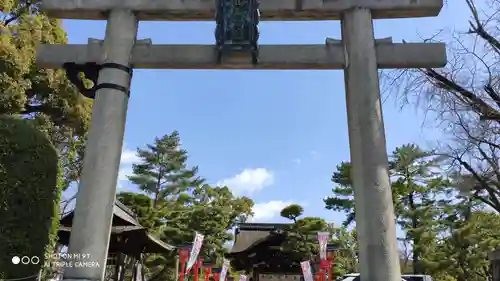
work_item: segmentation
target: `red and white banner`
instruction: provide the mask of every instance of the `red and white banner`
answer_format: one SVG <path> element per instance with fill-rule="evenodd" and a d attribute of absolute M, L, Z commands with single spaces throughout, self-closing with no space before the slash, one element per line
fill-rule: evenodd
<path fill-rule="evenodd" d="M 320 258 L 322 260 L 326 260 L 327 258 L 327 246 L 330 234 L 329 232 L 318 232 L 318 239 L 320 250 L 319 248 Z"/>
<path fill-rule="evenodd" d="M 204 235 L 195 232 L 195 236 L 192 249 L 191 250 L 189 259 L 187 264 L 186 271 L 188 273 L 195 263 L 198 257 L 204 239 Z"/>
<path fill-rule="evenodd" d="M 301 266 L 304 278 L 304 281 L 313 281 L 313 277 L 309 260 L 301 262 Z"/>
<path fill-rule="evenodd" d="M 221 271 L 219 279 L 219 281 L 224 281 L 226 277 L 228 270 L 230 261 L 226 259 L 223 260 L 223 265 Z"/>

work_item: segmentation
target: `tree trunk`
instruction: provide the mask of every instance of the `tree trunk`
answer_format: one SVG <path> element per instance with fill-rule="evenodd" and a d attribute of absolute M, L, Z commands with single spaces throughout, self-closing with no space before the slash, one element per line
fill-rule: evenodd
<path fill-rule="evenodd" d="M 421 274 L 420 269 L 420 264 L 419 259 L 420 253 L 418 249 L 419 239 L 415 236 L 413 239 L 412 260 L 413 274 Z M 416 208 L 413 195 L 412 193 L 408 196 L 410 211 L 415 212 Z M 411 219 L 412 229 L 414 229 L 418 228 L 418 218 L 415 213 L 411 214 Z"/>
<path fill-rule="evenodd" d="M 493 275 L 492 281 L 500 281 L 500 249 L 498 249 L 489 254 L 490 267 L 492 272 L 492 277 Z"/>

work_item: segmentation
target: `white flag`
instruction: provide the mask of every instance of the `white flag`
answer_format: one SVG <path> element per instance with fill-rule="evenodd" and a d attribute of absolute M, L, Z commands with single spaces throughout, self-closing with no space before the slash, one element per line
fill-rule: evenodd
<path fill-rule="evenodd" d="M 304 278 L 304 281 L 313 281 L 313 277 L 309 260 L 301 262 L 301 266 Z"/>
<path fill-rule="evenodd" d="M 327 258 L 327 246 L 330 234 L 329 232 L 318 232 L 318 240 L 320 248 L 320 259 L 322 260 L 326 260 Z"/>
<path fill-rule="evenodd" d="M 226 277 L 229 266 L 229 260 L 225 259 L 223 261 L 223 267 L 222 267 L 219 279 L 219 281 L 224 281 Z"/>
<path fill-rule="evenodd" d="M 192 249 L 191 250 L 189 259 L 187 264 L 186 271 L 187 272 L 189 272 L 197 260 L 203 241 L 204 237 L 203 235 L 196 232 L 195 231 L 195 236 Z"/>

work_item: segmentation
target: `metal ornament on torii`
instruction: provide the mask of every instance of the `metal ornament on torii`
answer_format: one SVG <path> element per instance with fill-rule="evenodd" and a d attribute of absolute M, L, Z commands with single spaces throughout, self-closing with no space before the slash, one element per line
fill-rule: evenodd
<path fill-rule="evenodd" d="M 214 45 L 152 45 L 150 40 L 136 40 L 138 20 L 214 20 L 215 0 L 42 0 L 42 7 L 51 17 L 71 19 L 107 20 L 105 41 L 90 39 L 88 45 L 40 45 L 37 56 L 38 66 L 46 68 L 67 68 L 77 71 L 87 63 L 92 63 L 96 86 L 91 125 L 72 229 L 79 229 L 71 235 L 69 253 L 86 253 L 101 264 L 106 260 L 119 165 L 122 147 L 132 68 L 169 69 L 344 69 L 353 183 L 355 194 L 361 281 L 400 281 L 400 272 L 395 225 L 389 180 L 385 136 L 381 108 L 378 68 L 406 68 L 441 67 L 446 64 L 445 44 L 393 43 L 391 39 L 375 40 L 373 32 L 373 19 L 437 16 L 443 5 L 443 0 L 262 0 L 260 6 L 261 20 L 342 20 L 342 41 L 327 39 L 324 45 L 259 45 L 259 60 L 256 64 L 229 54 L 220 64 Z M 74 268 L 65 269 L 65 280 L 103 280 L 104 268 Z"/>

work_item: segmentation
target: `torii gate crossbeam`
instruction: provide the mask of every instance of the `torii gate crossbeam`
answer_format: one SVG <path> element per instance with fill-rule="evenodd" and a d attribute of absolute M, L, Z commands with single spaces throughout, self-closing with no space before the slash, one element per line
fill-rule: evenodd
<path fill-rule="evenodd" d="M 228 55 L 226 59 L 222 64 L 218 64 L 216 51 L 214 45 L 154 45 L 144 44 L 136 45 L 132 51 L 131 64 L 134 69 L 262 69 L 272 70 L 329 69 L 342 69 L 346 66 L 343 46 L 339 40 L 338 43 L 321 45 L 261 45 L 259 49 L 260 62 L 256 65 L 251 64 L 248 56 L 241 57 Z M 441 43 L 392 43 L 387 41 L 376 44 L 377 67 L 381 69 L 387 69 L 431 67 L 441 67 L 445 62 L 445 45 Z M 86 45 L 41 45 L 37 54 L 38 64 L 46 68 L 62 68 L 65 62 L 74 62 L 78 64 L 89 62 L 103 63 L 102 55 L 103 49 L 98 41 L 92 40 Z"/>
<path fill-rule="evenodd" d="M 407 18 L 437 16 L 443 5 L 443 0 L 382 0 L 378 1 L 366 0 L 265 0 L 260 3 L 261 20 L 285 21 L 292 20 L 341 20 L 342 12 L 353 7 L 363 7 L 372 11 L 374 19 Z M 215 11 L 215 0 L 177 0 L 161 1 L 127 0 L 87 0 L 83 1 L 77 0 L 43 0 L 42 8 L 51 16 L 57 18 L 76 19 L 107 20 L 107 15 L 102 11 L 109 11 L 113 9 L 119 9 L 136 11 L 137 20 L 166 21 L 190 21 L 213 20 Z"/>

